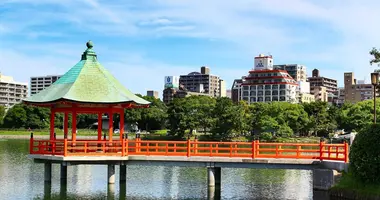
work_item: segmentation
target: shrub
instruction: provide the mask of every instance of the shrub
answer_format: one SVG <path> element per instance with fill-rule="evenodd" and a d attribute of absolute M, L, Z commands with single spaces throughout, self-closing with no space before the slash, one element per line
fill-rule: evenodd
<path fill-rule="evenodd" d="M 260 134 L 260 139 L 262 140 L 269 141 L 273 139 L 273 137 L 272 133 L 268 132 L 264 132 Z"/>
<path fill-rule="evenodd" d="M 367 183 L 371 183 L 380 184 L 380 143 L 379 145 L 380 137 L 380 124 L 375 124 L 367 127 L 361 130 L 359 134 L 357 134 L 350 151 L 350 168 L 354 177 L 363 182 Z"/>

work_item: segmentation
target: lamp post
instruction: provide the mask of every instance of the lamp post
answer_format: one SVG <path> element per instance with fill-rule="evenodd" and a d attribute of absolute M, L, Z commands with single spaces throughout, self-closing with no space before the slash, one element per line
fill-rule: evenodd
<path fill-rule="evenodd" d="M 379 73 L 375 72 L 373 73 L 371 73 L 371 82 L 373 86 L 374 92 L 373 91 L 374 99 L 374 124 L 376 124 L 376 88 L 379 83 Z"/>

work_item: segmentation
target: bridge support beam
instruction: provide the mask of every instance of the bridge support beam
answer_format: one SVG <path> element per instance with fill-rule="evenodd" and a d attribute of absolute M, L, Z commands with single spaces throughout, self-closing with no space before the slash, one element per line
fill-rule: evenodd
<path fill-rule="evenodd" d="M 108 178 L 108 184 L 114 184 L 115 182 L 115 165 L 111 164 L 109 164 L 108 167 L 107 171 L 108 173 L 107 172 Z"/>
<path fill-rule="evenodd" d="M 61 184 L 66 184 L 67 182 L 67 166 L 62 163 L 60 166 L 60 176 Z"/>
<path fill-rule="evenodd" d="M 221 185 L 221 168 L 219 167 L 209 167 L 208 169 L 207 167 L 208 182 L 208 186 L 211 187 L 220 187 Z"/>
<path fill-rule="evenodd" d="M 335 184 L 335 180 L 338 174 L 339 173 L 335 170 L 327 169 L 314 169 L 313 172 L 313 189 L 320 190 L 328 190 Z"/>
<path fill-rule="evenodd" d="M 52 163 L 50 162 L 45 162 L 44 165 L 44 179 L 45 183 L 51 183 L 52 171 Z"/>
<path fill-rule="evenodd" d="M 127 170 L 127 166 L 125 165 L 120 165 L 120 174 L 119 179 L 120 183 L 124 183 L 126 182 Z"/>

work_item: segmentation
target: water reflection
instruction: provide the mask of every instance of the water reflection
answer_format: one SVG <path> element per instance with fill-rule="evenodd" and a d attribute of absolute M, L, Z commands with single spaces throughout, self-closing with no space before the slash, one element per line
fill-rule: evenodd
<path fill-rule="evenodd" d="M 325 192 L 313 191 L 311 171 L 262 169 L 258 170 L 250 169 L 222 169 L 221 175 L 222 179 L 221 188 L 207 188 L 207 168 L 154 167 L 150 166 L 127 166 L 127 182 L 120 184 L 116 181 L 116 184 L 108 186 L 107 181 L 107 167 L 99 165 L 89 166 L 68 166 L 67 171 L 67 180 L 61 183 L 60 176 L 60 165 L 52 165 L 52 184 L 44 184 L 43 164 L 36 164 L 27 158 L 28 146 L 28 141 L 18 140 L 0 141 L 0 199 L 140 199 L 222 199 L 309 199 L 322 200 L 329 199 Z M 119 167 L 116 167 L 116 179 L 119 180 Z"/>

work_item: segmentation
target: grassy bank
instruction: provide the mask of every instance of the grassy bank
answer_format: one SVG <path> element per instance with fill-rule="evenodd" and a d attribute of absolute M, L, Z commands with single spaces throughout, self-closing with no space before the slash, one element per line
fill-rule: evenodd
<path fill-rule="evenodd" d="M 356 197 L 356 199 L 362 199 L 366 198 L 373 199 L 380 199 L 380 185 L 366 184 L 361 182 L 357 180 L 349 173 L 344 173 L 340 180 L 330 191 L 334 194 L 342 194 L 343 196 L 352 197 Z"/>

